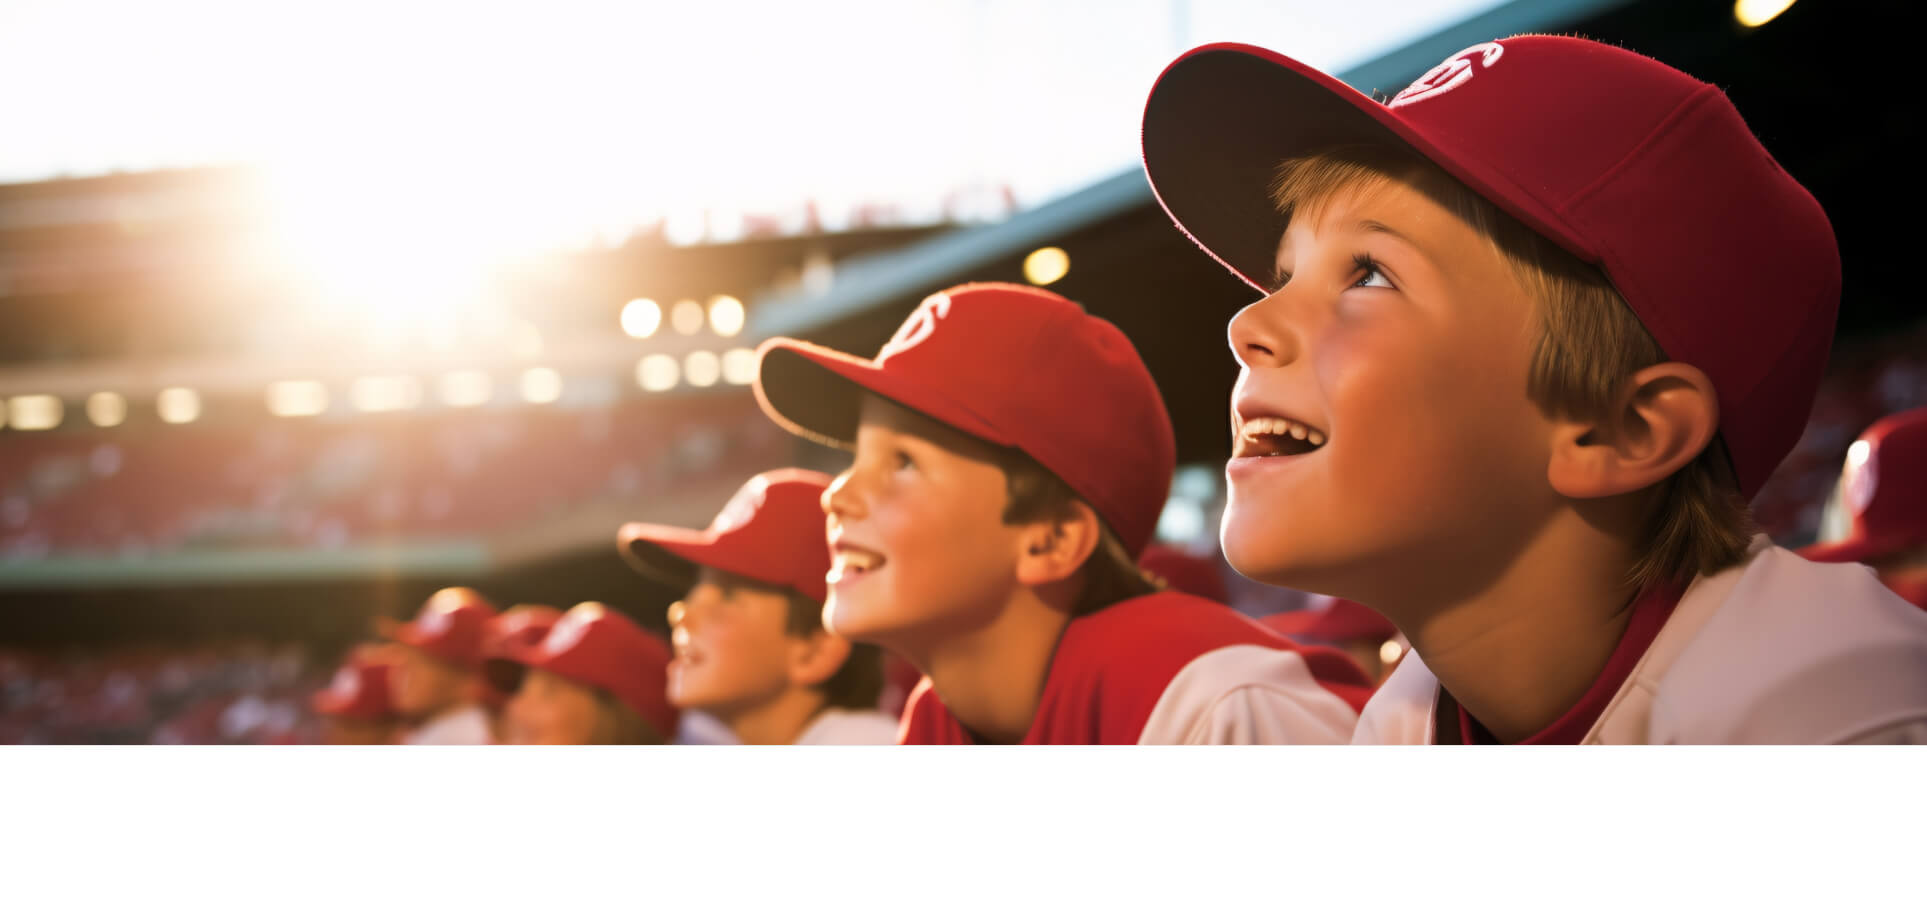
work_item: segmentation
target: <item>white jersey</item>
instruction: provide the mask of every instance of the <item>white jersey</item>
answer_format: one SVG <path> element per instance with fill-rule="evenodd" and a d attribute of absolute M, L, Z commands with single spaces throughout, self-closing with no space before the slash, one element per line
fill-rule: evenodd
<path fill-rule="evenodd" d="M 897 720 L 877 710 L 850 710 L 830 708 L 820 713 L 802 732 L 793 743 L 797 745 L 892 745 L 896 743 L 899 724 Z"/>
<path fill-rule="evenodd" d="M 707 713 L 695 710 L 683 710 L 680 717 L 676 736 L 672 743 L 679 745 L 732 745 L 740 743 L 728 726 Z"/>
<path fill-rule="evenodd" d="M 400 743 L 410 745 L 486 745 L 492 743 L 487 713 L 478 705 L 466 705 L 445 712 L 403 735 Z"/>
<path fill-rule="evenodd" d="M 1761 538 L 1757 536 L 1746 563 L 1693 581 L 1647 651 L 1581 742 L 1589 744 L 1716 744 L 1927 743 L 1927 615 L 1885 588 L 1864 565 L 1812 563 Z M 1440 686 L 1415 650 L 1408 654 L 1363 711 L 1352 740 L 1356 744 L 1432 744 Z"/>

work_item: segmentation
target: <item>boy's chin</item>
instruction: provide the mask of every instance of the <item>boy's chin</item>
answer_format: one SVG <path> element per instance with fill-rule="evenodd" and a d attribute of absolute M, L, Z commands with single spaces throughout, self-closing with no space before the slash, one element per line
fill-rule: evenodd
<path fill-rule="evenodd" d="M 865 614 L 855 611 L 855 607 L 840 604 L 833 596 L 823 611 L 823 627 L 832 634 L 853 642 L 870 643 L 877 641 L 879 627 L 873 625 L 873 621 L 865 618 Z"/>
<path fill-rule="evenodd" d="M 1305 550 L 1294 548 L 1281 548 L 1275 543 L 1254 542 L 1246 543 L 1227 535 L 1224 544 L 1224 552 L 1227 562 L 1240 574 L 1260 583 L 1317 593 L 1330 593 L 1320 587 L 1330 579 L 1329 570 L 1307 560 Z"/>

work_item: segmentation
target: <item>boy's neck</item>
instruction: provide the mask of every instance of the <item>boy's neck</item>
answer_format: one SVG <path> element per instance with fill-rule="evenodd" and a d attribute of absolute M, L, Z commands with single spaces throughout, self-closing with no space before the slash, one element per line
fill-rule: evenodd
<path fill-rule="evenodd" d="M 727 725 L 740 743 L 751 745 L 788 745 L 794 743 L 827 706 L 824 695 L 816 690 L 791 687 L 766 702 L 739 711 L 715 716 Z"/>
<path fill-rule="evenodd" d="M 439 721 L 470 706 L 470 702 L 464 699 L 456 698 L 428 711 L 420 718 L 412 723 L 412 727 L 418 729 Z"/>
<path fill-rule="evenodd" d="M 1023 740 L 1034 721 L 1057 645 L 1071 618 L 1068 608 L 1059 606 L 1028 590 L 1019 590 L 998 617 L 965 634 L 949 636 L 919 652 L 904 653 L 927 674 L 947 710 L 968 729 L 990 743 L 1014 744 Z"/>
<path fill-rule="evenodd" d="M 1457 600 L 1401 614 L 1412 646 L 1454 699 L 1502 743 L 1523 740 L 1552 724 L 1579 702 L 1601 673 L 1627 629 L 1634 595 L 1624 582 L 1635 555 L 1620 531 L 1605 530 L 1574 511 L 1564 511 L 1522 548 L 1508 569 L 1476 593 Z"/>

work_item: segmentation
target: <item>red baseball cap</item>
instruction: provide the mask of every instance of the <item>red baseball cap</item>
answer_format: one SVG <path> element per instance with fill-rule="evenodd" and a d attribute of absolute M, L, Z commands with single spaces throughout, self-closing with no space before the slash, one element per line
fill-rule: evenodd
<path fill-rule="evenodd" d="M 1927 546 L 1927 406 L 1888 416 L 1875 423 L 1850 447 L 1835 502 L 1847 519 L 1844 536 L 1802 549 L 1799 554 L 1813 561 L 1855 563 Z"/>
<path fill-rule="evenodd" d="M 1143 152 L 1148 178 L 1165 211 L 1209 254 L 1262 292 L 1287 220 L 1266 195 L 1280 161 L 1346 144 L 1377 143 L 1411 149 L 1572 254 L 1601 267 L 1670 359 L 1700 368 L 1716 386 L 1721 430 L 1743 494 L 1751 498 L 1801 435 L 1831 345 L 1840 292 L 1841 266 L 1832 228 L 1817 201 L 1773 160 L 1721 90 L 1637 53 L 1576 37 L 1529 35 L 1482 43 L 1455 54 L 1383 104 L 1300 62 L 1254 45 L 1212 44 L 1189 51 L 1166 68 L 1150 93 L 1143 120 Z"/>
<path fill-rule="evenodd" d="M 338 669 L 328 687 L 316 692 L 310 700 L 315 713 L 341 718 L 373 721 L 394 717 L 389 690 L 388 675 L 390 668 L 388 664 L 352 657 Z"/>
<path fill-rule="evenodd" d="M 481 665 L 482 647 L 487 624 L 498 616 L 495 608 L 475 590 L 464 587 L 450 587 L 436 592 L 421 608 L 413 621 L 397 625 L 390 634 L 394 640 L 455 664 L 472 668 Z"/>
<path fill-rule="evenodd" d="M 508 656 L 511 652 L 540 642 L 564 614 L 556 608 L 537 604 L 521 604 L 510 608 L 486 624 L 482 644 L 483 692 L 492 707 L 502 706 L 519 685 L 525 673 L 523 665 Z"/>
<path fill-rule="evenodd" d="M 1321 608 L 1278 613 L 1262 617 L 1258 620 L 1261 625 L 1278 634 L 1320 643 L 1334 643 L 1360 640 L 1378 642 L 1393 638 L 1398 631 L 1387 619 L 1372 609 L 1346 599 L 1335 598 Z"/>
<path fill-rule="evenodd" d="M 1149 544 L 1169 491 L 1176 458 L 1171 422 L 1157 387 L 1130 341 L 1112 323 L 1088 314 L 1079 304 L 1042 289 L 1002 283 L 972 283 L 927 297 L 872 361 L 790 338 L 773 338 L 760 346 L 755 395 L 767 414 L 793 433 L 839 448 L 853 447 L 862 393 L 872 392 L 994 445 L 1019 449 L 1063 480 L 1114 531 L 1134 558 Z"/>
<path fill-rule="evenodd" d="M 1217 556 L 1208 557 L 1191 554 L 1172 546 L 1154 543 L 1140 555 L 1139 565 L 1142 569 L 1163 579 L 1171 589 L 1194 595 L 1220 603 L 1229 603 L 1229 595 L 1224 579 L 1215 560 Z"/>
<path fill-rule="evenodd" d="M 825 531 L 826 517 L 820 498 L 832 481 L 828 474 L 793 468 L 767 472 L 751 478 L 720 511 L 705 531 L 644 523 L 628 523 L 619 530 L 618 545 L 625 558 L 640 571 L 658 581 L 682 588 L 694 583 L 698 567 L 707 566 L 767 584 L 789 588 L 821 603 L 827 596 L 825 579 L 831 562 Z"/>
<path fill-rule="evenodd" d="M 667 666 L 673 656 L 667 643 L 646 631 L 623 614 L 598 602 L 585 602 L 572 607 L 539 641 L 510 645 L 503 656 L 526 667 L 545 670 L 575 682 L 607 692 L 649 722 L 666 739 L 674 736 L 680 712 L 666 700 Z"/>

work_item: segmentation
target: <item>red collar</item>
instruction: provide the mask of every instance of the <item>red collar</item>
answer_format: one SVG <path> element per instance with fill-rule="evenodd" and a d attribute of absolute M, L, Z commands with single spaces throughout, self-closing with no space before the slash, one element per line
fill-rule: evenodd
<path fill-rule="evenodd" d="M 1518 743 L 1528 745 L 1576 744 L 1582 741 L 1631 674 L 1683 596 L 1685 585 L 1668 583 L 1647 589 L 1636 601 L 1624 633 L 1600 674 L 1577 703 L 1551 724 Z M 1499 742 L 1462 705 L 1458 705 L 1459 741 L 1471 744 L 1495 744 Z"/>

